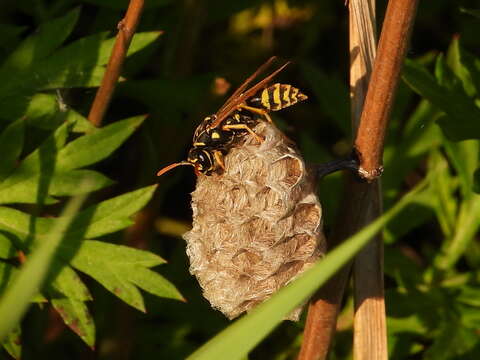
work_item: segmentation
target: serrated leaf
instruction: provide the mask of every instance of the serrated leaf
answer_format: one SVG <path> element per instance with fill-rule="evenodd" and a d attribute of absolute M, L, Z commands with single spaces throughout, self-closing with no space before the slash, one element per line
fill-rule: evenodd
<path fill-rule="evenodd" d="M 130 268 L 125 267 L 125 271 L 123 271 L 128 280 L 135 284 L 140 288 L 152 294 L 160 297 L 174 299 L 179 300 L 183 300 L 183 297 L 173 284 L 159 274 L 151 270 L 144 267 L 137 267 Z"/>
<path fill-rule="evenodd" d="M 52 177 L 49 191 L 52 196 L 68 196 L 91 192 L 104 188 L 113 184 L 113 181 L 97 171 L 81 169 L 83 170 L 73 170 L 57 173 Z M 89 184 L 85 186 L 80 186 L 83 184 Z"/>
<path fill-rule="evenodd" d="M 14 244 L 16 245 L 20 245 L 28 239 L 29 240 L 34 236 L 38 238 L 43 238 L 50 232 L 54 219 L 38 217 L 38 218 L 15 209 L 7 207 L 0 206 L 0 230 L 12 234 L 19 243 Z"/>
<path fill-rule="evenodd" d="M 21 357 L 22 350 L 21 345 L 21 330 L 19 326 L 17 326 L 8 334 L 2 342 L 2 345 L 4 348 L 9 354 L 11 356 L 15 359 L 19 360 Z"/>
<path fill-rule="evenodd" d="M 175 299 L 183 299 L 177 289 L 160 275 L 146 268 L 164 263 L 163 259 L 150 252 L 129 247 L 90 240 L 84 240 L 78 249 L 70 248 L 68 243 L 61 245 L 59 255 L 68 257 L 72 253 L 71 264 L 77 269 L 91 276 L 111 292 L 130 305 L 140 310 L 145 311 L 142 297 L 135 285 L 157 296 Z"/>
<path fill-rule="evenodd" d="M 94 205 L 78 213 L 69 232 L 68 237 L 74 241 L 78 241 L 87 238 L 94 238 L 120 230 L 132 224 L 131 216 L 145 206 L 150 199 L 158 185 L 151 185 L 113 198 Z M 0 231 L 3 230 L 15 236 L 20 243 L 25 242 L 33 237 L 37 240 L 42 240 L 48 235 L 55 220 L 50 218 L 36 217 L 18 210 L 8 207 L 0 206 Z M 32 224 L 34 224 L 34 233 L 32 233 Z"/>
<path fill-rule="evenodd" d="M 3 320 L 0 323 L 0 339 L 3 339 L 18 323 L 29 306 L 30 302 L 39 291 L 45 280 L 56 250 L 63 238 L 74 217 L 83 203 L 84 197 L 77 197 L 69 201 L 64 210 L 61 217 L 55 220 L 54 226 L 50 230 L 48 238 L 41 242 L 30 255 L 28 261 L 24 263 L 11 285 L 6 290 L 0 301 L 0 318 Z"/>
<path fill-rule="evenodd" d="M 13 170 L 20 155 L 23 148 L 24 134 L 24 119 L 19 119 L 8 126 L 0 135 L 0 152 L 1 156 L 0 167 L 0 182 L 2 182 Z"/>
<path fill-rule="evenodd" d="M 63 298 L 59 299 L 52 299 L 51 303 L 55 309 L 60 314 L 66 325 L 70 327 L 89 347 L 93 348 L 95 343 L 95 325 L 86 304 L 82 301 L 69 298 Z"/>
<path fill-rule="evenodd" d="M 61 97 L 61 93 L 58 91 L 56 95 L 51 94 L 39 93 L 35 94 L 30 100 L 23 116 L 28 125 L 33 127 L 37 127 L 42 129 L 51 130 L 55 129 L 65 122 L 73 125 L 72 132 L 83 133 L 96 131 L 96 127 L 91 124 L 86 118 L 74 110 L 68 107 L 68 105 L 64 103 Z"/>
<path fill-rule="evenodd" d="M 73 269 L 58 259 L 55 259 L 52 263 L 52 267 L 50 271 L 54 277 L 54 279 L 50 281 L 51 289 L 48 290 L 49 296 L 55 298 L 62 298 L 66 297 L 72 300 L 85 301 L 92 300 L 90 292 L 78 275 Z"/>
<path fill-rule="evenodd" d="M 466 94 L 455 90 L 451 90 L 446 87 L 439 85 L 434 77 L 422 66 L 412 61 L 407 59 L 404 66 L 403 77 L 405 81 L 414 91 L 423 96 L 433 104 L 446 113 L 449 116 L 444 116 L 438 120 L 438 122 L 446 136 L 454 141 L 458 141 L 480 137 L 480 110 Z"/>
<path fill-rule="evenodd" d="M 0 69 L 0 74 L 3 76 L 14 73 L 18 75 L 19 71 L 23 71 L 28 68 L 36 61 L 43 59 L 48 56 L 64 42 L 73 29 L 78 19 L 79 13 L 79 8 L 76 8 L 62 17 L 43 23 L 35 33 L 24 40 L 17 49 L 13 52 Z"/>
<path fill-rule="evenodd" d="M 107 157 L 121 145 L 136 129 L 144 120 L 145 116 L 138 116 L 125 120 L 116 122 L 100 129 L 94 133 L 83 136 L 68 144 L 58 153 L 57 169 L 68 170 L 83 167 L 97 162 Z"/>
<path fill-rule="evenodd" d="M 57 202 L 57 200 L 47 195 L 48 188 L 45 186 L 39 186 L 39 184 L 42 180 L 40 174 L 35 174 L 32 176 L 15 176 L 15 183 L 4 187 L 0 185 L 0 204 L 24 203 L 27 204 L 40 203 L 49 205 Z M 51 178 L 44 177 L 46 184 L 50 182 Z"/>
<path fill-rule="evenodd" d="M 57 130 L 55 134 L 44 142 L 41 147 L 28 156 L 20 165 L 0 186 L 0 203 L 35 203 L 42 199 L 45 204 L 56 203 L 55 199 L 48 195 L 60 196 L 75 195 L 100 189 L 113 184 L 111 180 L 99 173 L 91 170 L 68 170 L 76 166 L 66 166 L 67 169 L 58 169 L 60 160 L 70 161 L 72 157 L 62 157 L 62 151 L 67 148 L 60 149 L 66 141 L 67 131 L 69 125 L 66 123 Z M 81 155 L 91 151 L 98 151 L 97 156 L 90 156 L 90 160 L 83 163 L 92 163 L 112 153 L 135 128 L 131 126 L 125 126 L 122 130 L 121 125 L 116 127 L 117 133 L 109 127 L 100 130 L 94 134 L 81 137 L 69 144 L 74 144 L 70 149 L 77 151 L 74 143 L 91 147 L 89 148 L 78 150 Z M 103 152 L 90 145 L 89 136 L 98 145 L 104 146 Z M 84 183 L 89 186 L 79 186 Z M 81 141 L 85 137 L 87 141 Z"/>
<path fill-rule="evenodd" d="M 55 95 L 42 93 L 39 93 L 32 96 L 25 111 L 24 116 L 29 126 L 34 126 L 39 127 L 45 129 L 53 129 L 57 128 L 59 124 L 51 120 L 59 110 L 58 102 Z"/>
<path fill-rule="evenodd" d="M 96 257 L 92 260 L 95 262 L 89 262 L 87 258 L 80 256 L 75 256 L 71 262 L 72 266 L 90 276 L 101 284 L 112 293 L 131 306 L 145 313 L 145 308 L 143 298 L 139 290 L 130 282 L 126 279 L 125 274 L 119 273 L 117 268 L 111 265 L 111 264 L 108 260 Z"/>
<path fill-rule="evenodd" d="M 93 240 L 83 240 L 79 247 L 66 242 L 59 247 L 59 255 L 66 258 L 73 257 L 75 264 L 82 264 L 85 266 L 91 266 L 102 263 L 109 263 L 113 266 L 124 267 L 153 267 L 166 262 L 159 256 L 150 252 L 130 247 Z"/>
<path fill-rule="evenodd" d="M 87 226 L 86 230 L 80 230 L 84 235 L 84 237 L 89 239 L 94 238 L 116 231 L 121 230 L 133 222 L 128 218 L 145 206 L 152 196 L 157 186 L 158 185 L 151 185 L 113 198 L 92 206 L 84 210 L 76 217 L 75 224 L 75 228 L 81 228 Z"/>
<path fill-rule="evenodd" d="M 66 141 L 68 133 L 68 124 L 64 124 L 37 149 L 24 159 L 11 175 L 0 184 L 0 203 L 33 203 L 42 201 L 47 204 L 56 202 L 56 200 L 48 196 L 48 189 L 54 173 L 57 154 Z"/>
<path fill-rule="evenodd" d="M 108 61 L 116 38 L 105 39 L 107 33 L 103 33 L 81 39 L 63 48 L 55 54 L 55 56 L 39 64 L 40 70 L 35 73 L 40 82 L 35 85 L 35 89 L 46 89 L 80 87 L 90 87 L 99 86 L 103 77 L 106 65 Z M 127 56 L 133 55 L 155 41 L 162 34 L 159 32 L 145 32 L 135 34 L 129 47 Z"/>
<path fill-rule="evenodd" d="M 107 32 L 83 38 L 64 47 L 45 59 L 34 64 L 23 73 L 13 76 L 7 73 L 4 78 L 10 80 L 0 83 L 0 106 L 3 118 L 18 117 L 23 114 L 28 105 L 31 96 L 36 92 L 42 90 L 77 87 L 90 87 L 99 86 L 103 77 L 105 70 L 104 66 L 108 61 L 115 40 L 114 38 L 106 39 Z M 161 33 L 157 32 L 136 33 L 129 47 L 128 56 L 132 55 L 156 40 Z"/>
<path fill-rule="evenodd" d="M 46 168 L 51 168 L 55 162 L 57 154 L 66 142 L 70 124 L 62 124 L 54 133 L 54 134 L 47 138 L 41 146 L 26 157 L 21 163 L 13 175 L 17 172 L 31 173 L 40 171 L 46 171 Z"/>

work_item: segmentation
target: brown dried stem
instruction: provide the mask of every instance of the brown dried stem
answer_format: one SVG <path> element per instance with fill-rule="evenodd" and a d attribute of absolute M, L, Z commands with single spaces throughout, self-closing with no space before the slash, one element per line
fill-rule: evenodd
<path fill-rule="evenodd" d="M 355 147 L 360 159 L 360 174 L 369 181 L 379 176 L 382 170 L 382 159 L 385 133 L 397 86 L 401 68 L 414 20 L 418 0 L 391 0 L 388 5 L 378 49 L 378 54 L 371 80 L 355 143 Z"/>
<path fill-rule="evenodd" d="M 131 0 L 124 18 L 117 25 L 118 31 L 116 39 L 101 85 L 98 90 L 88 116 L 88 120 L 97 127 L 101 125 L 104 116 L 112 97 L 124 61 L 131 41 L 139 21 L 144 5 L 144 0 Z"/>
<path fill-rule="evenodd" d="M 378 49 L 378 55 L 368 88 L 367 98 L 354 144 L 362 162 L 362 175 L 372 181 L 380 172 L 385 132 L 397 85 L 400 71 L 414 18 L 417 0 L 390 0 Z M 383 294 L 383 251 L 381 238 L 377 237 L 355 258 L 355 304 L 356 308 L 355 321 L 354 359 L 387 359 L 385 312 Z M 352 124 L 355 130 L 362 110 L 374 52 L 374 9 L 373 0 L 349 0 L 350 13 L 352 108 Z M 300 360 L 325 359 L 331 342 L 341 301 L 351 264 L 341 270 L 319 292 L 310 305 L 301 352 L 299 356 Z M 378 181 L 371 183 L 360 183 L 350 176 L 347 181 L 341 213 L 330 242 L 330 247 L 334 246 L 370 222 L 381 213 L 380 185 Z"/>

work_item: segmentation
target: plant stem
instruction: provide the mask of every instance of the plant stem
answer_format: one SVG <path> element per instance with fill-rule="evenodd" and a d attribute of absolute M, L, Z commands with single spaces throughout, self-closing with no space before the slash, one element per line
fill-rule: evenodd
<path fill-rule="evenodd" d="M 360 175 L 369 181 L 378 177 L 382 171 L 382 161 L 385 133 L 395 94 L 401 69 L 413 24 L 418 0 L 391 0 L 388 5 L 378 47 L 378 52 L 362 114 L 358 131 L 354 146 L 358 154 L 360 162 Z"/>
<path fill-rule="evenodd" d="M 374 0 L 349 0 L 350 18 L 350 41 L 352 104 L 352 127 L 357 130 L 354 143 L 361 162 L 360 175 L 371 181 L 380 175 L 385 132 L 397 85 L 400 71 L 413 22 L 417 0 L 391 0 L 388 7 L 374 68 L 372 65 L 375 54 L 375 11 Z M 355 326 L 354 355 L 355 359 L 387 359 L 385 311 L 383 293 L 383 247 L 381 238 L 377 237 L 358 254 L 355 260 Z M 326 359 L 334 331 L 338 312 L 350 269 L 351 264 L 346 266 L 331 279 L 320 291 L 310 304 L 301 352 L 299 356 L 299 360 Z M 355 233 L 379 215 L 382 210 L 379 181 L 374 181 L 370 184 L 357 182 L 350 174 L 347 178 L 340 215 L 329 244 L 332 249 L 350 235 Z"/>
<path fill-rule="evenodd" d="M 112 97 L 124 61 L 131 41 L 139 21 L 144 5 L 144 0 L 131 0 L 124 18 L 117 25 L 118 31 L 115 43 L 100 87 L 97 92 L 88 116 L 88 120 L 97 127 L 101 126 L 102 121 Z"/>

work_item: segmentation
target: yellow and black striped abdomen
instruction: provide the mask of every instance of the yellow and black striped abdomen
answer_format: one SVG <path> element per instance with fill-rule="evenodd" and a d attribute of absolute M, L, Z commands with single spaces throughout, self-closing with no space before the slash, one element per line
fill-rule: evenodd
<path fill-rule="evenodd" d="M 264 89 L 260 96 L 262 108 L 263 107 L 268 110 L 273 111 L 277 111 L 295 104 L 300 101 L 306 100 L 307 96 L 300 92 L 299 89 L 287 84 L 277 83 L 273 85 Z"/>

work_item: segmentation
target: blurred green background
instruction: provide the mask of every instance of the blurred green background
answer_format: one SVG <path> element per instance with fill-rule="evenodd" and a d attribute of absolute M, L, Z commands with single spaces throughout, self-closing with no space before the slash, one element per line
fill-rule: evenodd
<path fill-rule="evenodd" d="M 294 62 L 278 78 L 303 90 L 310 100 L 272 115 L 278 126 L 298 144 L 307 161 L 320 163 L 349 153 L 350 129 L 348 94 L 348 13 L 343 0 L 238 0 L 147 0 L 137 32 L 159 32 L 159 38 L 127 58 L 115 95 L 104 121 L 105 125 L 136 115 L 149 114 L 140 128 L 117 152 L 94 167 L 117 182 L 94 196 L 99 200 L 157 182 L 160 186 L 150 204 L 138 217 L 134 233 L 108 235 L 109 241 L 152 250 L 169 262 L 158 270 L 177 286 L 187 303 L 162 299 L 146 294 L 146 315 L 129 307 L 86 277 L 94 299 L 89 305 L 98 332 L 94 351 L 88 348 L 48 306 L 32 306 L 22 325 L 23 359 L 182 359 L 230 323 L 203 299 L 197 282 L 189 275 L 184 242 L 180 236 L 191 223 L 190 195 L 196 180 L 191 168 L 180 168 L 157 179 L 154 174 L 161 167 L 185 158 L 195 126 L 207 115 L 216 111 L 230 92 L 271 55 Z M 480 359 L 480 287 L 479 280 L 480 251 L 478 229 L 480 208 L 474 173 L 478 166 L 480 128 L 478 115 L 480 74 L 480 34 L 479 1 L 421 1 L 407 56 L 414 60 L 406 68 L 392 116 L 385 152 L 384 195 L 386 208 L 430 173 L 434 179 L 415 204 L 395 219 L 385 231 L 385 261 L 390 354 L 392 359 Z M 19 0 L 0 3 L 0 62 L 4 62 L 23 40 L 35 33 L 37 28 L 78 8 L 80 14 L 71 34 L 58 42 L 66 44 L 105 31 L 112 37 L 129 1 L 125 0 Z M 40 104 L 33 110 L 30 95 L 23 104 L 0 99 L 0 127 L 27 113 L 33 119 L 27 129 L 26 148 L 31 150 L 60 122 Z M 293 359 L 300 348 L 303 321 L 297 323 L 285 322 L 251 353 L 250 359 Z M 39 94 L 54 94 L 61 102 L 86 117 L 96 91 L 95 87 L 74 86 L 58 89 L 53 85 Z M 343 178 L 338 174 L 327 177 L 319 187 L 327 235 L 336 219 Z M 330 359 L 351 359 L 352 299 L 348 291 Z M 33 70 L 32 76 L 48 83 L 57 71 Z M 377 1 L 379 30 L 387 1 Z M 83 52 L 69 55 L 81 59 L 99 49 L 86 47 Z M 8 89 L 8 78 L 1 80 Z M 0 356 L 9 359 L 5 350 Z M 22 57 L 16 59 L 20 68 Z"/>

